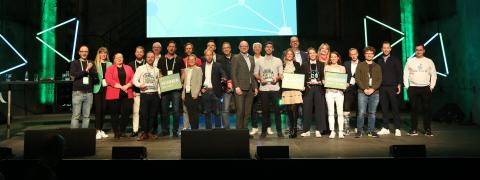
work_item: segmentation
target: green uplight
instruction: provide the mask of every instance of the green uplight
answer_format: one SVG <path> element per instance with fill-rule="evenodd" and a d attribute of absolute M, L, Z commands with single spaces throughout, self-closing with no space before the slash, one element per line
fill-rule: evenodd
<path fill-rule="evenodd" d="M 405 39 L 402 43 L 402 50 L 403 54 L 402 56 L 403 66 L 405 66 L 408 57 L 413 53 L 414 45 L 414 0 L 400 0 L 401 20 L 401 26 L 402 30 L 405 34 Z M 408 95 L 406 91 L 406 89 L 403 90 L 405 90 L 404 97 L 405 101 L 408 101 Z"/>
<path fill-rule="evenodd" d="M 55 76 L 55 53 L 49 50 L 47 46 L 43 45 L 42 44 L 41 51 L 42 56 L 41 61 L 41 71 L 39 74 L 39 79 L 54 78 Z M 41 0 L 42 11 L 43 10 L 41 18 L 41 28 L 44 29 L 54 26 L 56 24 L 57 12 L 57 0 Z M 54 100 L 54 91 L 55 86 L 52 84 L 41 84 L 40 87 L 40 102 L 43 104 L 53 104 Z M 52 30 L 41 35 L 41 39 L 48 43 L 50 46 L 55 47 L 55 32 L 56 31 Z"/>

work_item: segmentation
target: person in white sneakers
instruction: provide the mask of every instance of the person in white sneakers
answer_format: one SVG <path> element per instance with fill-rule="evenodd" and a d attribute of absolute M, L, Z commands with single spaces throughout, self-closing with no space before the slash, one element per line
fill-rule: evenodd
<path fill-rule="evenodd" d="M 309 61 L 308 61 L 302 65 L 303 72 L 305 72 L 305 94 L 303 98 L 304 106 L 304 123 L 302 137 L 306 137 L 310 136 L 310 125 L 312 120 L 315 119 L 316 123 L 316 127 L 315 136 L 319 138 L 321 135 L 321 131 L 326 130 L 326 117 L 325 98 L 325 94 L 323 85 L 322 81 L 324 80 L 324 63 L 320 62 L 317 57 L 317 51 L 313 48 L 309 48 L 307 52 L 309 56 Z"/>
<path fill-rule="evenodd" d="M 431 129 L 431 95 L 436 83 L 437 78 L 437 74 L 435 66 L 432 60 L 424 56 L 425 52 L 425 47 L 421 44 L 417 45 L 415 49 L 416 53 L 415 57 L 408 60 L 405 66 L 404 73 L 403 81 L 408 93 L 409 98 L 412 103 L 412 108 L 411 119 L 412 123 L 411 131 L 407 134 L 410 136 L 418 136 L 417 127 L 418 122 L 417 120 L 420 110 L 419 110 L 423 105 L 424 119 L 424 127 L 426 136 L 433 136 Z"/>
<path fill-rule="evenodd" d="M 392 50 L 390 42 L 385 41 L 382 45 L 382 50 L 383 54 L 375 61 L 381 66 L 382 72 L 382 83 L 380 87 L 380 103 L 383 114 L 383 128 L 376 134 L 381 135 L 390 135 L 389 124 L 390 117 L 389 114 L 391 113 L 393 117 L 395 130 L 395 136 L 401 136 L 400 125 L 401 125 L 398 100 L 398 97 L 401 92 L 402 74 L 402 65 L 400 60 L 395 56 L 391 54 L 391 50 Z"/>
<path fill-rule="evenodd" d="M 327 104 L 328 112 L 328 116 L 329 128 L 331 131 L 329 138 L 333 139 L 336 135 L 335 128 L 335 103 L 338 117 L 338 137 L 342 139 L 344 138 L 344 124 L 343 107 L 344 97 L 343 90 L 340 89 L 326 88 L 326 93 L 325 95 Z M 327 62 L 327 64 L 325 67 L 325 72 L 329 72 L 340 73 L 346 74 L 346 70 L 344 66 L 340 65 L 341 63 L 341 55 L 335 51 L 330 54 L 330 58 Z M 345 82 L 345 88 L 347 85 Z"/>

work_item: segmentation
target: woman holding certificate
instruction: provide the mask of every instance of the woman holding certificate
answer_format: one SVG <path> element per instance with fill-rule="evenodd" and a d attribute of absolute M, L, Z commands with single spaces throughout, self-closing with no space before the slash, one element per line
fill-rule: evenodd
<path fill-rule="evenodd" d="M 288 118 L 290 119 L 289 124 L 289 138 L 297 138 L 297 123 L 296 119 L 298 118 L 298 105 L 303 104 L 302 94 L 299 90 L 282 88 L 283 93 L 282 94 L 282 104 L 288 106 L 287 111 Z M 303 74 L 302 70 L 299 63 L 295 61 L 295 52 L 290 48 L 285 51 L 284 62 L 284 74 Z"/>
<path fill-rule="evenodd" d="M 326 87 L 326 96 L 325 94 L 327 104 L 328 112 L 328 118 L 329 128 L 331 131 L 329 138 L 333 139 L 336 135 L 335 130 L 335 103 L 338 117 L 338 125 L 339 131 L 338 136 L 342 139 L 344 138 L 343 125 L 344 127 L 343 105 L 344 97 L 343 90 L 329 87 Z M 338 52 L 335 51 L 330 54 L 330 58 L 327 63 L 325 67 L 325 73 L 340 73 L 345 74 L 346 70 L 344 66 L 340 65 L 341 63 L 341 57 Z M 345 87 L 348 85 L 345 81 Z"/>
<path fill-rule="evenodd" d="M 311 135 L 310 130 L 310 126 L 311 122 L 315 117 L 316 127 L 315 136 L 320 139 L 322 131 L 326 130 L 326 119 L 325 96 L 324 89 L 322 81 L 324 80 L 324 63 L 320 62 L 317 57 L 317 51 L 313 48 L 309 48 L 308 51 L 309 61 L 308 61 L 302 65 L 302 68 L 305 73 L 305 95 L 303 99 L 304 104 L 303 109 L 304 107 L 304 127 L 303 132 L 305 132 L 300 135 L 303 137 L 308 137 Z"/>

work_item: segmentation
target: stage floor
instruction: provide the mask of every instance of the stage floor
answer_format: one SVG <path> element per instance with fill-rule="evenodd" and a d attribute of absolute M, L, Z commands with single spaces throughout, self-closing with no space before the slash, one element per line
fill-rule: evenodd
<path fill-rule="evenodd" d="M 480 145 L 478 142 L 480 138 L 480 127 L 452 124 L 434 122 L 432 125 L 435 137 L 427 137 L 422 134 L 416 137 L 412 137 L 406 136 L 406 132 L 402 130 L 402 137 L 394 137 L 393 135 L 383 136 L 379 138 L 372 138 L 365 136 L 361 138 L 357 139 L 352 136 L 348 136 L 344 139 L 329 139 L 327 135 L 320 138 L 311 137 L 291 139 L 285 138 L 277 138 L 276 135 L 271 135 L 265 139 L 261 139 L 257 136 L 250 140 L 250 155 L 254 158 L 257 146 L 284 145 L 288 145 L 290 149 L 290 157 L 296 159 L 311 159 L 326 158 L 331 159 L 386 158 L 390 158 L 389 149 L 390 145 L 400 145 L 425 144 L 427 149 L 427 156 L 433 158 L 456 157 L 480 157 Z M 111 159 L 112 146 L 146 146 L 148 153 L 148 159 L 155 160 L 174 160 L 181 159 L 180 142 L 180 138 L 164 137 L 154 141 L 147 141 L 139 142 L 132 138 L 128 138 L 117 140 L 110 138 L 97 141 L 96 156 L 83 157 L 78 159 L 95 159 L 106 160 Z M 0 147 L 11 147 L 16 158 L 13 159 L 22 159 L 24 138 L 23 133 L 24 130 L 43 129 L 68 128 L 68 121 L 63 121 L 64 123 L 52 123 L 53 119 L 48 123 L 39 124 L 23 122 L 23 127 L 19 121 L 13 126 L 18 128 L 13 131 L 13 136 L 9 139 L 3 139 L 0 143 Z M 403 121 L 407 121 L 408 119 L 402 117 Z M 2 127 L 2 133 L 4 133 L 4 127 Z M 284 128 L 288 126 L 282 124 Z M 107 133 L 111 136 L 114 134 Z"/>

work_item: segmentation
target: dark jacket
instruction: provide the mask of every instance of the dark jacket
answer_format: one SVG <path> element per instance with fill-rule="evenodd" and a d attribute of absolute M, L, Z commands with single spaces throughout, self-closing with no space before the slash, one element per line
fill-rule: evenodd
<path fill-rule="evenodd" d="M 223 77 L 225 79 L 226 76 L 220 64 L 215 62 L 211 62 L 214 64 L 212 64 L 211 81 L 214 94 L 219 98 L 223 95 L 222 80 Z M 203 63 L 201 68 L 202 68 L 203 75 L 202 78 L 202 85 L 205 81 L 206 73 L 206 64 L 208 63 Z"/>
<path fill-rule="evenodd" d="M 390 56 L 385 63 L 385 61 L 381 55 L 378 59 L 377 57 L 376 63 L 380 65 L 382 70 L 382 85 L 380 86 L 396 86 L 402 84 L 403 80 L 402 73 L 402 65 L 399 58 L 396 57 L 392 55 L 390 55 Z"/>
<path fill-rule="evenodd" d="M 250 70 L 249 71 L 248 66 L 244 59 L 244 58 L 241 54 L 237 54 L 233 56 L 232 61 L 232 76 L 233 86 L 234 88 L 241 87 L 239 88 L 245 91 L 252 90 L 257 88 L 257 81 L 254 75 L 255 64 L 254 57 L 250 55 L 249 56 L 248 55 L 251 66 Z"/>
<path fill-rule="evenodd" d="M 359 92 L 363 92 L 363 90 L 370 88 L 369 83 L 369 72 L 371 75 L 372 81 L 372 86 L 370 87 L 377 91 L 381 85 L 382 79 L 382 71 L 380 65 L 379 65 L 374 62 L 372 62 L 373 67 L 371 73 L 369 71 L 369 66 L 365 61 L 360 63 L 359 63 L 357 67 L 355 76 L 356 84 L 357 84 L 359 88 L 358 90 Z"/>
<path fill-rule="evenodd" d="M 225 55 L 222 55 L 221 58 L 217 58 L 217 63 L 220 63 L 224 72 L 225 72 L 226 78 L 227 80 L 231 80 L 231 67 L 232 65 L 233 53 L 230 58 L 231 59 L 227 59 Z"/>
<path fill-rule="evenodd" d="M 351 69 L 352 63 L 351 59 L 350 61 L 348 61 L 344 62 L 344 64 L 347 74 L 347 82 L 350 83 L 351 78 L 354 77 L 355 73 L 354 75 Z M 361 61 L 360 60 L 356 60 L 360 62 L 357 63 L 361 63 Z"/>
<path fill-rule="evenodd" d="M 307 61 L 307 62 L 303 64 L 301 68 L 303 71 L 305 75 L 305 92 L 307 92 L 310 90 L 310 86 L 306 83 L 310 81 L 311 66 L 310 61 Z M 318 61 L 317 64 L 317 72 L 319 72 L 319 76 L 317 80 L 317 81 L 322 82 L 320 81 L 324 80 L 324 70 L 325 66 L 324 63 L 322 63 Z M 324 93 L 324 89 L 322 88 L 322 93 Z M 322 86 L 323 88 L 323 85 L 321 85 Z"/>
<path fill-rule="evenodd" d="M 70 74 L 73 78 L 73 83 L 72 90 L 75 91 L 81 91 L 87 93 L 91 93 L 93 89 L 94 81 L 98 81 L 98 77 L 97 72 L 95 65 L 94 64 L 92 68 L 88 73 L 84 70 L 88 67 L 84 66 L 82 70 L 82 65 L 80 64 L 80 60 L 76 60 L 70 63 Z M 89 84 L 84 86 L 83 81 L 83 77 L 87 77 L 88 75 L 89 80 Z M 95 61 L 88 60 L 86 61 L 93 64 L 94 62 Z"/>

